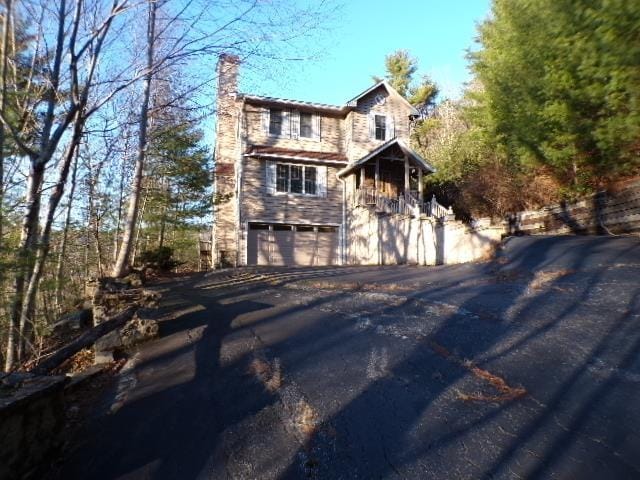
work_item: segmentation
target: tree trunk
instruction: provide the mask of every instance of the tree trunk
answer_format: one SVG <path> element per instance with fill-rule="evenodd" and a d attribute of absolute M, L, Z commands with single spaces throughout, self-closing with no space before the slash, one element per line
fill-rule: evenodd
<path fill-rule="evenodd" d="M 46 374 L 57 367 L 73 355 L 82 349 L 91 346 L 101 337 L 117 328 L 124 326 L 134 315 L 138 308 L 132 306 L 110 318 L 102 322 L 80 336 L 80 337 L 39 363 L 31 372 L 38 374 Z"/>
<path fill-rule="evenodd" d="M 145 194 L 142 201 L 142 205 L 140 209 L 138 222 L 135 231 L 135 240 L 133 243 L 131 258 L 131 264 L 135 265 L 139 249 L 140 235 L 142 227 L 142 223 L 146 208 L 148 196 L 145 192 Z"/>
<path fill-rule="evenodd" d="M 96 186 L 99 180 L 101 168 L 94 170 L 89 159 L 89 172 L 90 176 L 89 181 L 89 194 L 88 198 L 89 206 L 89 226 L 92 232 L 93 236 L 95 251 L 96 255 L 97 273 L 98 278 L 103 277 L 103 270 L 102 251 L 100 241 L 100 221 L 98 209 L 95 202 L 96 192 Z"/>
<path fill-rule="evenodd" d="M 149 117 L 149 107 L 154 61 L 155 31 L 157 4 L 155 0 L 149 0 L 148 4 L 149 12 L 147 31 L 147 46 L 146 73 L 144 78 L 142 103 L 140 113 L 140 119 L 137 156 L 132 186 L 124 229 L 122 242 L 112 274 L 115 277 L 122 277 L 127 273 L 130 267 L 130 260 L 138 214 L 138 210 L 141 191 L 143 170 L 147 147 L 147 133 Z"/>
<path fill-rule="evenodd" d="M 60 164 L 58 179 L 49 198 L 49 203 L 44 226 L 40 241 L 37 247 L 36 256 L 23 303 L 20 318 L 20 331 L 21 341 L 18 345 L 19 359 L 24 353 L 26 344 L 31 341 L 33 330 L 36 299 L 39 282 L 43 273 L 46 259 L 49 252 L 51 237 L 51 231 L 56 210 L 64 193 L 64 187 L 66 183 L 75 152 L 79 145 L 83 129 L 82 113 L 78 113 L 75 120 L 73 134 L 64 156 Z"/>
<path fill-rule="evenodd" d="M 12 14 L 12 0 L 5 0 L 5 13 L 3 21 L 3 31 L 2 40 L 0 46 L 2 56 L 0 78 L 0 114 L 5 117 L 6 107 L 7 77 L 8 59 L 9 27 L 9 20 Z M 3 214 L 4 196 L 4 182 L 5 130 L 4 124 L 0 123 L 0 255 L 2 254 L 4 229 L 3 228 L 4 218 Z"/>
<path fill-rule="evenodd" d="M 69 199 L 65 216 L 65 220 L 56 270 L 55 279 L 55 309 L 58 315 L 61 315 L 63 310 L 62 287 L 62 281 L 64 266 L 64 258 L 65 258 L 68 235 L 71 219 L 73 201 L 76 185 L 76 184 L 79 150 L 77 148 L 72 172 L 71 185 L 69 193 Z"/>
<path fill-rule="evenodd" d="M 33 251 L 38 228 L 41 189 L 44 176 L 45 164 L 38 162 L 32 162 L 28 181 L 26 199 L 26 212 L 23 217 L 21 231 L 21 239 L 17 251 L 17 263 L 14 281 L 14 297 L 11 310 L 5 364 L 5 371 L 11 371 L 22 354 L 20 332 L 20 317 L 22 309 L 24 292 L 27 275 L 33 262 Z"/>
<path fill-rule="evenodd" d="M 114 235 L 113 256 L 113 260 L 114 264 L 117 261 L 120 243 L 119 240 L 122 218 L 122 209 L 124 193 L 125 169 L 125 160 L 128 156 L 128 141 L 124 152 L 123 157 L 119 187 L 119 193 L 117 215 L 117 221 Z"/>

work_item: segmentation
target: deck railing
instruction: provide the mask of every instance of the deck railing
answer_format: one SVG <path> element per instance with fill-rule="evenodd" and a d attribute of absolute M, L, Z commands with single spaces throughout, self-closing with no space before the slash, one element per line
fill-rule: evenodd
<path fill-rule="evenodd" d="M 430 201 L 424 202 L 417 199 L 411 193 L 407 192 L 396 197 L 389 197 L 374 189 L 357 189 L 354 198 L 354 206 L 375 206 L 377 211 L 392 214 L 401 214 L 415 216 L 425 215 L 431 217 L 442 218 L 453 213 L 451 208 L 447 208 L 439 204 L 434 195 Z"/>

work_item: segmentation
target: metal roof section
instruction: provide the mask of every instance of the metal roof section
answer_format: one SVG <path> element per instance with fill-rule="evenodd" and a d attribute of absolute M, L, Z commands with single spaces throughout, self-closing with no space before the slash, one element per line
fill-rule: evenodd
<path fill-rule="evenodd" d="M 411 111 L 411 115 L 418 116 L 419 114 L 418 110 L 413 106 L 392 87 L 386 80 L 382 80 L 367 89 L 348 101 L 344 106 L 335 105 L 289 99 L 247 94 L 239 94 L 237 98 L 241 100 L 243 99 L 249 102 L 254 102 L 263 104 L 289 106 L 304 109 L 309 109 L 331 113 L 340 114 L 345 114 L 357 107 L 357 102 L 362 98 L 378 88 L 384 87 L 390 95 L 393 95 L 408 106 Z"/>
<path fill-rule="evenodd" d="M 319 103 L 303 101 L 264 96 L 244 94 L 239 94 L 238 99 L 244 99 L 249 102 L 254 102 L 263 104 L 274 105 L 291 106 L 303 109 L 307 109 L 338 114 L 344 114 L 353 109 L 352 107 L 346 106 L 341 106 Z"/>
<path fill-rule="evenodd" d="M 402 141 L 401 139 L 395 138 L 375 149 L 365 156 L 341 170 L 337 173 L 338 177 L 343 177 L 353 171 L 357 167 L 365 163 L 386 150 L 395 145 L 397 145 L 405 155 L 414 160 L 414 162 L 424 170 L 433 173 L 437 170 L 421 156 Z"/>
<path fill-rule="evenodd" d="M 348 161 L 347 157 L 340 153 L 287 149 L 269 146 L 254 145 L 250 147 L 243 156 L 249 157 L 275 158 L 279 159 L 317 163 L 329 163 L 333 164 L 346 165 Z"/>

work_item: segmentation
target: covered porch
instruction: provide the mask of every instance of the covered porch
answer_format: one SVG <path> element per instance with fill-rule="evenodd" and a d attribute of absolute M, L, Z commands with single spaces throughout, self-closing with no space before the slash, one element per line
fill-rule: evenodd
<path fill-rule="evenodd" d="M 423 187 L 423 176 L 436 172 L 434 168 L 419 155 L 400 140 L 393 139 L 359 160 L 339 172 L 338 176 L 350 182 L 350 192 L 349 199 L 352 207 L 359 206 L 374 206 L 377 211 L 388 213 L 395 213 L 415 216 L 424 215 L 438 217 L 443 217 L 450 211 L 438 204 L 434 197 L 425 201 Z"/>

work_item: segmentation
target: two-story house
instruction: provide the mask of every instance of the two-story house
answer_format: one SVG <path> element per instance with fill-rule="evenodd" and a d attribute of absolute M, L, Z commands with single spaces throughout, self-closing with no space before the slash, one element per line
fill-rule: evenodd
<path fill-rule="evenodd" d="M 410 129 L 419 113 L 385 81 L 377 83 L 342 105 L 331 105 L 237 93 L 239 58 L 223 54 L 218 61 L 218 113 L 214 179 L 215 193 L 213 244 L 214 263 L 218 265 L 331 265 L 354 263 L 349 254 L 349 233 L 350 209 L 355 205 L 369 205 L 384 214 L 419 215 L 432 205 L 423 201 L 422 176 L 435 170 L 409 146 Z"/>

